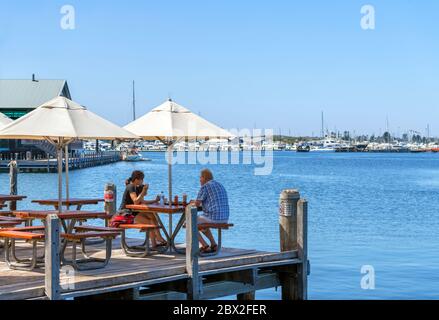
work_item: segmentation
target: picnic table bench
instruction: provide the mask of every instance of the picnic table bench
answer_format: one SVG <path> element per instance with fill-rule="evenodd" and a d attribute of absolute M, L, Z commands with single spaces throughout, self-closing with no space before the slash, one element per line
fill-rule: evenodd
<path fill-rule="evenodd" d="M 67 260 L 64 253 L 61 258 L 63 264 L 71 265 L 77 270 L 83 271 L 84 270 L 91 270 L 103 268 L 107 265 L 110 260 L 112 252 L 112 240 L 116 238 L 121 233 L 118 231 L 100 231 L 96 232 L 80 232 L 68 234 L 61 234 L 61 237 L 67 242 L 72 243 L 72 260 Z M 106 253 L 105 258 L 99 258 L 91 257 L 86 253 L 85 244 L 86 239 L 90 238 L 101 238 L 105 240 L 106 246 Z M 81 247 L 84 258 L 79 260 L 77 257 L 77 243 L 81 244 Z M 91 265 L 92 262 L 95 265 Z"/>
<path fill-rule="evenodd" d="M 61 256 L 61 263 L 67 265 L 71 265 L 77 270 L 86 270 L 97 269 L 105 267 L 110 260 L 112 251 L 112 240 L 118 236 L 121 232 L 104 232 L 83 232 L 71 234 L 62 233 L 61 238 L 68 242 L 73 244 L 72 249 L 72 260 L 67 259 L 63 253 Z M 5 239 L 5 260 L 9 268 L 20 270 L 32 270 L 42 265 L 44 261 L 44 252 L 42 257 L 38 257 L 37 252 L 37 243 L 45 240 L 44 227 L 34 227 L 15 228 L 0 230 L 0 238 Z M 84 248 L 83 253 L 84 259 L 77 259 L 77 244 L 79 243 L 84 247 L 85 240 L 89 238 L 103 238 L 106 242 L 106 255 L 104 259 L 91 257 L 87 255 Z M 32 243 L 32 257 L 27 259 L 21 259 L 16 256 L 16 251 L 15 244 L 16 240 L 24 240 Z M 14 259 L 15 263 L 11 262 L 11 254 Z"/>
<path fill-rule="evenodd" d="M 5 261 L 10 269 L 23 270 L 27 271 L 32 270 L 42 263 L 44 258 L 44 254 L 42 257 L 38 257 L 37 252 L 37 245 L 38 241 L 44 241 L 45 233 L 35 233 L 31 230 L 27 230 L 23 229 L 19 230 L 13 229 L 9 230 L 0 230 L 0 238 L 3 238 L 5 240 L 4 249 L 5 257 Z M 32 257 L 25 259 L 18 258 L 16 254 L 16 250 L 15 246 L 16 240 L 24 240 L 32 243 Z M 11 262 L 11 253 L 16 263 Z"/>
<path fill-rule="evenodd" d="M 24 219 L 34 218 L 42 220 L 45 224 L 46 217 L 51 214 L 56 214 L 60 220 L 64 232 L 60 235 L 62 240 L 60 251 L 61 262 L 65 264 L 69 264 L 78 270 L 85 270 L 102 268 L 106 266 L 111 257 L 111 252 L 112 240 L 121 232 L 90 232 L 78 234 L 73 232 L 78 221 L 83 221 L 89 219 L 109 219 L 108 215 L 104 212 L 84 211 L 62 211 L 64 212 L 52 211 L 24 210 L 12 212 L 16 217 Z M 106 259 L 89 258 L 85 249 L 85 240 L 91 238 L 102 238 L 106 243 Z M 19 236 L 26 236 L 14 233 L 12 234 L 2 234 L 0 231 L 0 237 L 7 238 L 9 242 L 21 239 Z M 76 254 L 76 244 L 81 242 L 81 246 L 85 259 L 77 259 Z M 68 243 L 72 243 L 73 256 L 71 260 L 65 257 L 66 248 Z M 37 266 L 36 264 L 24 265 L 25 269 L 33 268 Z M 93 267 L 84 264 L 92 262 L 96 262 Z M 28 230 L 23 229 L 19 232 L 28 233 Z M 41 238 L 35 240 L 44 240 L 45 237 Z M 17 266 L 11 264 L 12 269 Z"/>
<path fill-rule="evenodd" d="M 21 224 L 21 222 L 13 221 L 1 221 L 0 219 L 0 228 L 8 228 L 14 226 L 18 226 L 16 225 Z"/>
<path fill-rule="evenodd" d="M 199 231 L 206 229 L 217 229 L 218 232 L 217 243 L 218 246 L 216 251 L 205 253 L 200 252 L 200 256 L 205 256 L 203 257 L 217 255 L 220 253 L 222 246 L 222 230 L 227 230 L 235 225 L 227 223 L 201 223 L 197 225 Z"/>
<path fill-rule="evenodd" d="M 83 226 L 75 227 L 75 230 L 79 232 L 90 231 L 98 231 L 121 232 L 121 246 L 124 252 L 127 256 L 134 257 L 145 257 L 151 254 L 152 251 L 149 244 L 150 232 L 155 229 L 159 228 L 158 226 L 146 224 L 121 224 L 118 228 L 106 227 L 87 226 Z M 143 243 L 140 245 L 128 245 L 126 238 L 126 230 L 133 229 L 146 234 Z M 159 252 L 163 252 L 163 250 L 158 250 Z"/>

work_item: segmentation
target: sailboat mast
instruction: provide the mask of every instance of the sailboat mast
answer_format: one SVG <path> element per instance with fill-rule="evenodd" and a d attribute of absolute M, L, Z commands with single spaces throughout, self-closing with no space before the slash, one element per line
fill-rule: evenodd
<path fill-rule="evenodd" d="M 133 91 L 133 121 L 136 120 L 136 116 L 135 101 L 135 82 L 133 79 L 133 89 L 132 87 Z"/>

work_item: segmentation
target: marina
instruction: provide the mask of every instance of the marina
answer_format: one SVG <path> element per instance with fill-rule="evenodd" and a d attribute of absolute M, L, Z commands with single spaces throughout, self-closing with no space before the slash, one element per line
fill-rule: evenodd
<path fill-rule="evenodd" d="M 240 136 L 233 139 L 222 139 L 202 140 L 194 142 L 179 142 L 174 145 L 174 150 L 178 152 L 229 152 L 252 151 L 278 151 L 321 152 L 359 152 L 402 153 L 439 152 L 439 140 L 432 138 L 423 138 L 423 142 L 410 141 L 397 138 L 389 142 L 385 142 L 383 138 L 372 140 L 374 141 L 352 139 L 346 140 L 339 138 L 306 138 L 287 136 Z M 168 149 L 160 140 L 153 141 L 139 141 L 135 143 L 135 147 L 139 150 L 145 152 L 163 152 Z M 116 148 L 121 149 L 128 148 L 128 144 L 123 143 Z"/>

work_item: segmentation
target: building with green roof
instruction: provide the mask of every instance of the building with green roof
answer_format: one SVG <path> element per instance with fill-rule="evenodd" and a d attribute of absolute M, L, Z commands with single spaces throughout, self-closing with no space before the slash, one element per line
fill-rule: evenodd
<path fill-rule="evenodd" d="M 66 80 L 58 80 L 36 79 L 33 74 L 31 79 L 0 79 L 0 112 L 14 120 L 19 118 L 46 102 L 58 96 L 63 96 L 71 100 L 69 88 Z M 38 141 L 16 140 L 0 140 L 0 152 L 9 154 L 12 153 L 20 153 L 28 151 L 35 153 L 52 153 L 50 146 L 43 142 Z"/>
<path fill-rule="evenodd" d="M 34 75 L 30 80 L 4 80 L 0 79 L 0 112 L 1 112 L 13 120 L 17 119 L 44 103 L 52 99 L 57 96 L 63 96 L 69 99 L 71 99 L 69 88 L 66 80 L 36 80 Z"/>

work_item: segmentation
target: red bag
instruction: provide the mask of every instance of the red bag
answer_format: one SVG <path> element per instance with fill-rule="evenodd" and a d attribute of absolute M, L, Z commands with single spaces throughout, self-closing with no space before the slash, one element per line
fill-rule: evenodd
<path fill-rule="evenodd" d="M 112 218 L 110 223 L 110 227 L 114 228 L 118 228 L 120 224 L 134 224 L 134 215 L 130 214 L 121 214 L 123 215 L 117 214 Z"/>

